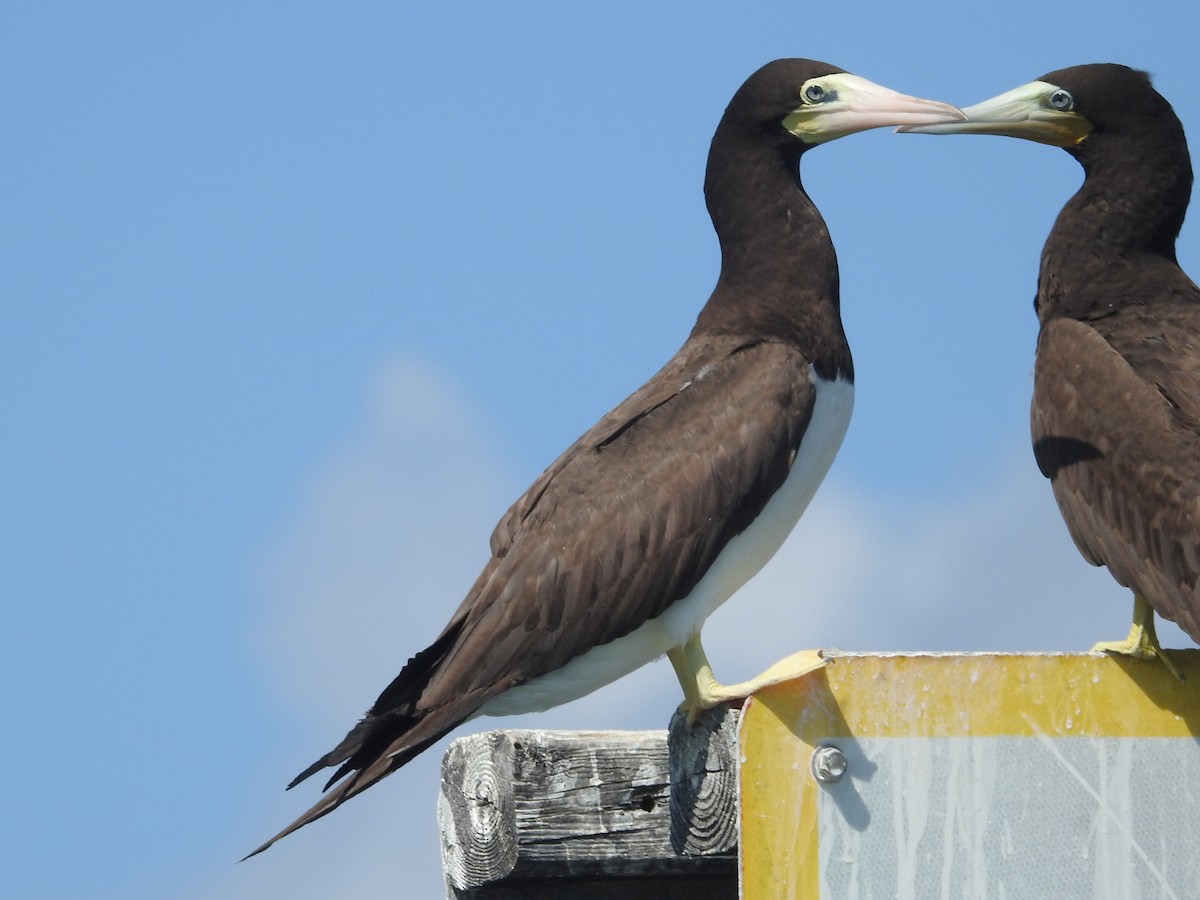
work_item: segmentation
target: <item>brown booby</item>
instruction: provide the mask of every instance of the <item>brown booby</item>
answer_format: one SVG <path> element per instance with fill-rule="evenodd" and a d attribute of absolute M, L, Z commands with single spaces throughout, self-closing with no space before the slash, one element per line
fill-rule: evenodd
<path fill-rule="evenodd" d="M 1061 147 L 1083 165 L 1085 181 L 1058 216 L 1042 253 L 1035 306 L 1039 320 L 1031 432 L 1037 464 L 1050 481 L 1065 522 L 1082 555 L 1094 565 L 1105 565 L 1117 581 L 1135 592 L 1134 623 L 1127 640 L 1097 644 L 1094 649 L 1162 659 L 1179 676 L 1157 642 L 1153 614 L 1172 620 L 1200 643 L 1200 290 L 1177 263 L 1175 246 L 1190 198 L 1193 176 L 1184 130 L 1170 104 L 1153 88 L 1148 74 L 1117 64 L 1092 64 L 1060 70 L 964 110 L 967 121 L 899 129 L 925 133 L 975 133 L 1011 136 Z"/>
<path fill-rule="evenodd" d="M 822 663 L 816 652 L 797 654 L 750 682 L 722 686 L 712 675 L 698 636 L 704 620 L 774 554 L 810 500 L 843 440 L 852 406 L 853 364 L 839 314 L 839 280 L 835 254 L 825 223 L 800 183 L 798 162 L 808 148 L 867 128 L 962 119 L 955 107 L 899 94 L 825 63 L 785 58 L 763 66 L 736 91 L 712 139 L 705 182 L 705 200 L 720 242 L 722 264 L 717 284 L 685 343 L 660 371 L 568 448 L 507 511 L 492 534 L 490 560 L 440 636 L 413 657 L 344 740 L 299 775 L 289 788 L 325 767 L 337 767 L 320 801 L 254 853 L 343 803 L 400 767 L 458 725 L 476 716 L 535 712 L 581 697 L 662 655 L 670 657 L 692 714 Z"/>

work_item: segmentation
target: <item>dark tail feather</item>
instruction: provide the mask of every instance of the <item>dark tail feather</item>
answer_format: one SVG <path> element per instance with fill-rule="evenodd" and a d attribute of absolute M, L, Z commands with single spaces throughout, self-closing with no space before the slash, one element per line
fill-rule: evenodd
<path fill-rule="evenodd" d="M 288 791 L 322 769 L 347 763 L 361 748 L 379 722 L 368 715 L 356 725 L 336 747 L 321 757 L 298 775 L 286 786 Z M 350 764 L 341 766 L 338 772 L 325 786 L 325 791 L 345 773 L 356 767 Z"/>
<path fill-rule="evenodd" d="M 362 751 L 365 745 L 378 739 L 381 731 L 391 734 L 393 739 L 407 731 L 419 718 L 412 715 L 412 707 L 427 683 L 433 668 L 456 638 L 461 628 L 461 619 L 455 619 L 431 646 L 413 656 L 378 698 L 369 711 L 335 748 L 316 761 L 292 780 L 287 786 L 289 790 L 323 768 L 341 766 L 324 787 L 327 791 L 333 783 L 363 764 Z M 384 741 L 380 749 L 390 743 L 389 739 Z"/>
<path fill-rule="evenodd" d="M 290 787 L 322 768 L 346 760 L 330 782 L 347 775 L 344 781 L 333 788 L 313 806 L 280 832 L 243 858 L 248 859 L 264 851 L 277 841 L 313 821 L 331 812 L 347 800 L 366 789 L 404 765 L 440 739 L 474 712 L 481 701 L 475 700 L 443 708 L 439 713 L 415 722 L 409 719 L 403 732 L 389 740 L 378 735 L 369 735 L 360 729 L 371 720 L 370 715 L 355 728 L 339 746 L 311 766 L 295 779 Z M 371 727 L 380 725 L 378 718 Z"/>
<path fill-rule="evenodd" d="M 279 840 L 309 823 L 331 812 L 348 799 L 386 775 L 391 770 L 386 770 L 367 780 L 367 771 L 360 773 L 360 777 L 351 778 L 323 797 L 307 811 L 278 833 L 240 860 L 243 861 L 263 852 Z"/>
<path fill-rule="evenodd" d="M 285 828 L 246 856 L 241 861 L 248 859 L 266 850 L 274 843 L 302 827 L 331 812 L 347 800 L 370 787 L 408 762 L 442 737 L 452 728 L 452 724 L 415 745 L 378 758 L 368 766 L 352 775 Z"/>
<path fill-rule="evenodd" d="M 342 760 L 335 759 L 331 761 L 328 755 L 322 757 L 312 764 L 297 776 L 286 786 L 286 790 L 290 790 L 320 770 L 329 766 L 335 765 Z M 333 781 L 337 780 L 336 776 L 331 782 L 326 784 L 325 789 L 327 791 Z"/>

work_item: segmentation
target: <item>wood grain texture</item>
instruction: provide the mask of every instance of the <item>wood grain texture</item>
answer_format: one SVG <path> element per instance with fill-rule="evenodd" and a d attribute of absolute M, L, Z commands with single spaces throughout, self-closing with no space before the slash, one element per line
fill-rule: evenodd
<path fill-rule="evenodd" d="M 669 727 L 669 743 L 671 788 L 670 797 L 671 845 L 680 855 L 728 860 L 731 872 L 735 867 L 737 855 L 738 773 L 738 749 L 737 734 L 741 711 L 722 705 L 704 712 L 693 726 L 687 726 L 685 713 L 676 712 Z"/>
<path fill-rule="evenodd" d="M 736 897 L 736 790 L 730 802 L 730 786 L 736 784 L 735 747 L 737 713 L 712 712 L 690 729 L 681 720 L 672 724 L 675 752 L 668 753 L 667 732 L 592 732 L 492 731 L 455 740 L 444 758 L 438 812 L 448 898 L 533 898 L 572 897 L 719 900 Z M 700 815 L 724 817 L 721 823 L 698 821 L 672 827 L 672 814 L 690 807 Z M 685 799 L 670 798 L 673 769 Z M 673 846 L 673 830 L 683 836 L 682 851 Z"/>

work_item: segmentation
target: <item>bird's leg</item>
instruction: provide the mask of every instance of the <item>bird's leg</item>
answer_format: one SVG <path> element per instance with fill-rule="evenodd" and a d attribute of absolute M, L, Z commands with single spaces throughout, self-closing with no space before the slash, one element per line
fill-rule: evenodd
<path fill-rule="evenodd" d="M 684 645 L 670 649 L 667 655 L 674 668 L 684 694 L 684 700 L 679 709 L 687 712 L 688 725 L 692 725 L 701 712 L 720 703 L 723 699 L 712 699 L 723 687 L 716 679 L 701 643 L 699 633 L 695 633 Z"/>
<path fill-rule="evenodd" d="M 1178 681 L 1184 682 L 1185 678 L 1160 645 L 1156 633 L 1153 608 L 1140 596 L 1135 594 L 1133 620 L 1129 634 L 1124 641 L 1101 642 L 1094 645 L 1092 651 L 1122 654 L 1145 660 L 1157 658 Z"/>
<path fill-rule="evenodd" d="M 686 698 L 679 709 L 686 711 L 689 725 L 693 723 L 700 713 L 721 703 L 745 698 L 763 688 L 802 676 L 825 665 L 825 661 L 817 650 L 800 651 L 779 661 L 753 679 L 730 685 L 721 684 L 714 676 L 697 632 L 683 646 L 672 648 L 667 654 L 674 668 Z"/>

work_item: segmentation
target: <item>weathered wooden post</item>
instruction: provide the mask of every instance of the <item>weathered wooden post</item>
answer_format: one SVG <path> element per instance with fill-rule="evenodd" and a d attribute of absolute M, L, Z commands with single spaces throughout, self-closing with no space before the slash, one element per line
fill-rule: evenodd
<path fill-rule="evenodd" d="M 590 732 L 493 731 L 455 740 L 444 759 L 439 807 L 447 897 L 534 900 L 572 897 L 641 900 L 733 900 L 736 896 L 736 711 L 721 707 L 690 728 L 678 715 L 672 722 L 670 743 L 666 731 Z"/>

